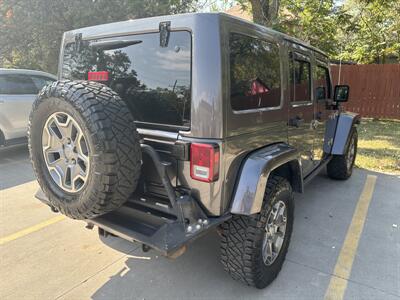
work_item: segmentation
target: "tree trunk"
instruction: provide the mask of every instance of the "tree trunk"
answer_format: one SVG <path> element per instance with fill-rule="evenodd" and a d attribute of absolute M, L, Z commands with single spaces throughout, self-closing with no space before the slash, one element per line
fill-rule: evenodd
<path fill-rule="evenodd" d="M 248 0 L 251 4 L 252 8 L 253 20 L 255 23 L 260 24 L 266 26 L 272 26 L 275 21 L 277 17 L 279 8 L 279 0 Z"/>

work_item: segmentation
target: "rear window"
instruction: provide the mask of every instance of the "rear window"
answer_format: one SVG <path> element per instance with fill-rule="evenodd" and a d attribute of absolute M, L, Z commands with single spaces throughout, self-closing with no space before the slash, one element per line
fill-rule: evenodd
<path fill-rule="evenodd" d="M 294 58 L 296 59 L 290 61 L 290 86 L 291 102 L 307 102 L 311 101 L 311 65 L 309 61 Z"/>
<path fill-rule="evenodd" d="M 62 77 L 66 79 L 81 80 L 88 80 L 88 72 L 108 72 L 108 79 L 105 83 L 120 95 L 129 105 L 137 123 L 145 125 L 165 125 L 180 128 L 190 128 L 191 96 L 191 34 L 186 31 L 170 32 L 169 43 L 164 48 L 160 44 L 160 33 L 154 33 L 143 34 L 126 37 L 104 39 L 100 40 L 84 41 L 80 47 L 76 47 L 75 43 L 67 44 L 64 51 Z"/>
<path fill-rule="evenodd" d="M 318 100 L 323 100 L 328 99 L 330 98 L 331 88 L 329 72 L 328 68 L 318 65 L 316 69 L 314 81 L 315 92 L 317 101 Z"/>
<path fill-rule="evenodd" d="M 38 94 L 38 89 L 35 85 L 31 78 L 25 75 L 13 74 L 11 75 L 0 75 L 0 94 L 20 95 L 23 94 Z"/>

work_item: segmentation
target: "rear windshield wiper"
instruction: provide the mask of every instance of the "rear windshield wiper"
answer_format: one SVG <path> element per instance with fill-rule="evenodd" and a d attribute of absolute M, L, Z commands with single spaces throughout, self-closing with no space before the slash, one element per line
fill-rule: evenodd
<path fill-rule="evenodd" d="M 109 40 L 105 41 L 91 42 L 89 45 L 90 48 L 97 50 L 111 50 L 118 49 L 142 43 L 142 41 L 140 40 Z"/>

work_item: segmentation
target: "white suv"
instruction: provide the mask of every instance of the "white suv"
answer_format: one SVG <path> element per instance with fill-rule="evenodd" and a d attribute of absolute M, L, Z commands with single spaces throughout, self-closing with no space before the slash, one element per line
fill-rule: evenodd
<path fill-rule="evenodd" d="M 42 87 L 56 80 L 57 77 L 48 73 L 38 71 L 19 69 L 4 69 L 0 68 L 0 146 L 5 146 L 26 143 L 27 125 L 32 104 Z"/>

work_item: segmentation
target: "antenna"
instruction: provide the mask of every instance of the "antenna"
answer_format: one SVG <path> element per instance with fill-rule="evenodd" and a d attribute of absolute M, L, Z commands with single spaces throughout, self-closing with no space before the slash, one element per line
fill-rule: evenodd
<path fill-rule="evenodd" d="M 338 81 L 338 85 L 340 85 L 341 76 L 342 60 L 342 53 L 343 45 L 341 45 L 340 56 L 339 62 L 339 66 Z"/>

